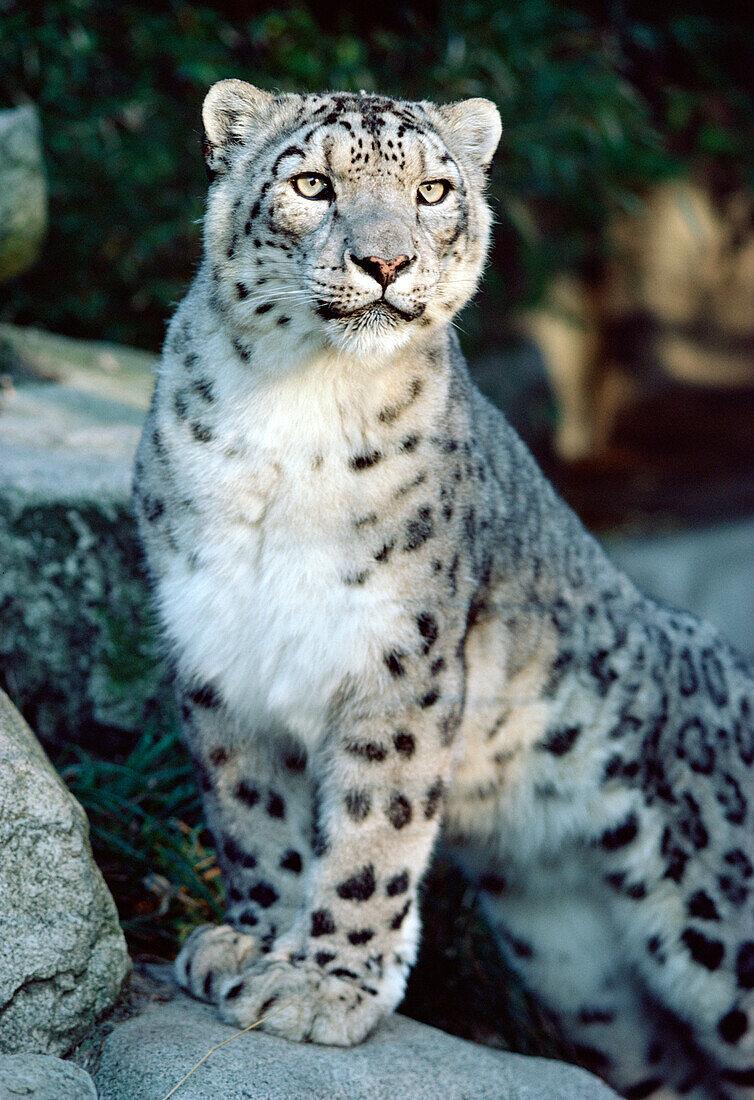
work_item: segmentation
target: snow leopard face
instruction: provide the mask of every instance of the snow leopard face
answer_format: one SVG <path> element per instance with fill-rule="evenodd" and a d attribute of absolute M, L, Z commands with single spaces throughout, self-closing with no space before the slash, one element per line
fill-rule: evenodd
<path fill-rule="evenodd" d="M 214 303 L 236 331 L 241 348 L 262 328 L 275 326 L 304 340 L 365 356 L 395 349 L 443 324 L 468 301 L 476 287 L 488 245 L 491 216 L 483 197 L 484 174 L 501 134 L 497 109 L 486 100 L 475 99 L 442 107 L 361 94 L 289 95 L 273 96 L 240 81 L 224 81 L 211 88 L 204 105 L 205 153 L 212 179 L 205 225 L 205 244 L 214 286 Z"/>

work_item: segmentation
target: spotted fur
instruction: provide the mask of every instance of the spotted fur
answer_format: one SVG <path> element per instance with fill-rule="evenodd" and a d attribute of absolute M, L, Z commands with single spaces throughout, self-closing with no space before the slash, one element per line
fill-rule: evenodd
<path fill-rule="evenodd" d="M 503 951 L 573 1044 L 574 1055 L 629 1097 L 676 1094 L 704 1098 L 747 1095 L 754 1083 L 754 825 L 749 795 L 754 754 L 754 700 L 751 672 L 710 627 L 649 601 L 617 570 L 552 490 L 511 428 L 471 384 L 449 321 L 475 289 L 490 237 L 483 177 L 500 133 L 497 112 L 482 99 L 443 107 L 365 95 L 275 96 L 232 80 L 213 87 L 203 108 L 210 184 L 203 265 L 172 321 L 137 462 L 135 501 L 158 609 L 176 670 L 184 724 L 226 883 L 228 924 L 192 933 L 176 963 L 180 982 L 242 1026 L 277 1008 L 263 1026 L 290 1038 L 348 1045 L 362 1039 L 401 998 L 420 932 L 416 893 L 439 834 L 473 881 Z"/>

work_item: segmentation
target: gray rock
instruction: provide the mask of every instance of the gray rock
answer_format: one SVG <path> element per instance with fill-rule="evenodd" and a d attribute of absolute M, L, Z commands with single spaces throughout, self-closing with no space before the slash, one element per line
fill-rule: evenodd
<path fill-rule="evenodd" d="M 41 129 L 38 113 L 32 105 L 25 105 L 14 109 L 0 111 L 0 284 L 28 269 L 37 258 L 47 225 L 47 195 L 42 156 Z"/>
<path fill-rule="evenodd" d="M 3 628 L 0 634 L 0 679 L 44 744 L 51 747 L 72 739 L 107 751 L 124 750 L 149 715 L 168 705 L 136 542 L 130 502 L 133 456 L 153 384 L 153 356 L 108 344 L 93 344 L 0 325 L 0 372 L 10 380 L 0 395 L 0 601 Z"/>
<path fill-rule="evenodd" d="M 606 548 L 615 562 L 626 571 L 644 592 L 676 607 L 688 610 L 712 623 L 743 655 L 754 656 L 754 520 L 750 518 L 736 523 L 673 533 L 611 537 L 604 540 Z"/>
<path fill-rule="evenodd" d="M 97 1093 L 91 1077 L 82 1069 L 75 1065 L 47 1055 L 24 1054 L 0 1056 L 0 1100 L 70 1100 L 97 1100 Z"/>
<path fill-rule="evenodd" d="M 292 1043 L 257 1031 L 243 1034 L 212 1054 L 175 1093 L 175 1100 L 300 1100 L 395 1100 L 529 1100 L 615 1100 L 617 1094 L 585 1071 L 555 1061 L 512 1054 L 479 1046 L 399 1015 L 388 1018 L 363 1045 L 349 1049 Z M 105 1041 L 95 1079 L 101 1100 L 161 1100 L 210 1049 L 236 1033 L 221 1022 L 214 1009 L 179 995 L 173 1002 L 148 1009 L 143 1015 L 117 1026 Z"/>
<path fill-rule="evenodd" d="M 65 1054 L 117 997 L 129 968 L 128 956 L 112 898 L 92 857 L 85 814 L 53 769 L 34 735 L 5 695 L 0 691 L 0 963 L 0 1053 Z"/>

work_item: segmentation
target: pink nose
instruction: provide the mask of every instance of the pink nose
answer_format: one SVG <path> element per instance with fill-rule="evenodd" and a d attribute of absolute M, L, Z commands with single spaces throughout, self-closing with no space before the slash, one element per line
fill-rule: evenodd
<path fill-rule="evenodd" d="M 388 259 L 375 256 L 361 257 L 353 257 L 354 262 L 364 270 L 367 274 L 378 282 L 384 289 L 394 281 L 399 273 L 411 264 L 413 258 L 405 255 L 401 255 L 392 259 Z"/>

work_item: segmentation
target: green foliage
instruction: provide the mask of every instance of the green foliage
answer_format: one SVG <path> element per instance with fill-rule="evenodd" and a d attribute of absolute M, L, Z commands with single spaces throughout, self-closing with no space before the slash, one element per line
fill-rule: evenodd
<path fill-rule="evenodd" d="M 194 925 L 222 918 L 222 888 L 214 854 L 202 825 L 193 768 L 168 713 L 150 723 L 128 756 L 121 763 L 100 759 L 78 747 L 72 747 L 57 764 L 63 779 L 89 815 L 93 851 L 116 901 L 123 927 L 132 950 L 173 955 L 185 931 Z"/>
<path fill-rule="evenodd" d="M 632 209 L 641 186 L 701 155 L 745 166 L 751 162 L 751 95 L 724 63 L 730 35 L 726 27 L 688 14 L 662 23 L 627 19 L 601 25 L 578 2 L 566 7 L 551 0 L 465 0 L 440 3 L 431 18 L 416 5 L 393 6 L 360 34 L 347 14 L 330 16 L 326 29 L 304 4 L 259 10 L 253 17 L 227 17 L 222 3 L 189 4 L 175 0 L 151 6 L 113 0 L 0 0 L 0 105 L 33 99 L 42 109 L 53 221 L 42 261 L 26 277 L 12 285 L 0 317 L 78 335 L 99 336 L 156 348 L 161 342 L 166 317 L 185 288 L 199 256 L 199 229 L 205 184 L 199 149 L 201 100 L 216 79 L 238 74 L 272 88 L 303 90 L 330 87 L 377 90 L 413 98 L 487 95 L 499 104 L 506 124 L 492 182 L 501 227 L 489 287 L 499 306 L 535 299 L 554 270 L 593 257 L 603 223 L 615 205 Z M 669 56 L 685 76 L 679 80 L 663 68 Z"/>

